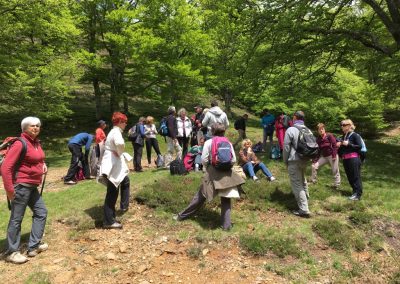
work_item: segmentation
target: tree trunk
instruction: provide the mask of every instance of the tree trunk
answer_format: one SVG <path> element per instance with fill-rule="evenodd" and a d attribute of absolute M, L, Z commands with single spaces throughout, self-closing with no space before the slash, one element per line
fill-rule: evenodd
<path fill-rule="evenodd" d="M 232 118 L 232 113 L 231 108 L 233 97 L 231 90 L 227 89 L 229 88 L 224 88 L 223 92 L 225 105 L 225 111 L 228 117 L 228 118 Z"/>
<path fill-rule="evenodd" d="M 99 84 L 99 81 L 97 77 L 95 77 L 92 79 L 92 83 L 94 90 L 95 101 L 96 113 L 96 117 L 97 119 L 101 119 L 102 117 L 102 103 L 101 92 Z"/>
<path fill-rule="evenodd" d="M 89 15 L 88 30 L 88 51 L 93 54 L 97 53 L 96 52 L 96 26 L 98 14 L 97 13 L 97 8 L 95 3 L 89 3 L 88 11 Z M 100 86 L 99 81 L 97 74 L 97 70 L 94 68 L 90 68 L 90 72 L 92 77 L 92 83 L 94 91 L 95 100 L 96 118 L 98 119 L 102 118 L 102 102 Z"/>
<path fill-rule="evenodd" d="M 128 97 L 126 93 L 124 93 L 123 102 L 123 109 L 125 114 L 128 114 L 129 112 L 129 110 Z"/>

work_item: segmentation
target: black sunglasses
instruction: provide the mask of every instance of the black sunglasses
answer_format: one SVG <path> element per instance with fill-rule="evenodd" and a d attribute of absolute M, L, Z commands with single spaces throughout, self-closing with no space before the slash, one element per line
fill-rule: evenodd
<path fill-rule="evenodd" d="M 340 126 L 342 127 L 350 125 L 351 124 L 341 124 Z"/>

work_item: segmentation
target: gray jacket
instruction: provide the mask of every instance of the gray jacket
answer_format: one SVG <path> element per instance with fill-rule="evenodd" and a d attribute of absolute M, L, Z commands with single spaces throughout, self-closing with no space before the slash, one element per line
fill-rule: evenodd
<path fill-rule="evenodd" d="M 202 122 L 202 125 L 208 129 L 208 135 L 211 136 L 211 128 L 212 124 L 217 123 L 222 123 L 225 127 L 226 129 L 229 125 L 229 122 L 226 113 L 221 110 L 222 109 L 217 106 L 210 108 L 210 110 L 206 113 L 204 118 Z"/>
<path fill-rule="evenodd" d="M 283 157 L 283 161 L 287 164 L 292 161 L 303 161 L 299 156 L 296 151 L 297 147 L 297 144 L 300 132 L 296 127 L 292 126 L 287 129 L 285 135 L 284 140 Z M 295 125 L 301 125 L 303 124 L 296 120 Z"/>

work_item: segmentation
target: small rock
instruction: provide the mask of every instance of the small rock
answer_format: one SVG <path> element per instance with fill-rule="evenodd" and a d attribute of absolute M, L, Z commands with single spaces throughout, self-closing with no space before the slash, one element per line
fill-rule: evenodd
<path fill-rule="evenodd" d="M 255 229 L 254 225 L 252 224 L 248 224 L 247 227 L 249 231 L 254 231 Z"/>
<path fill-rule="evenodd" d="M 125 253 L 127 251 L 127 247 L 125 245 L 121 245 L 119 248 L 119 250 L 121 253 Z"/>
<path fill-rule="evenodd" d="M 98 238 L 94 236 L 90 236 L 89 239 L 92 241 L 98 241 Z"/>
<path fill-rule="evenodd" d="M 142 280 L 144 281 L 139 282 L 139 284 L 149 284 L 151 283 L 146 280 Z"/>
<path fill-rule="evenodd" d="M 161 236 L 157 238 L 154 240 L 155 245 L 156 244 L 160 244 L 164 242 L 165 243 L 169 242 L 168 241 L 168 237 L 166 236 Z"/>
<path fill-rule="evenodd" d="M 115 254 L 110 252 L 110 253 L 107 254 L 106 257 L 108 260 L 115 260 L 116 258 Z"/>
<path fill-rule="evenodd" d="M 149 268 L 145 265 L 140 265 L 137 269 L 137 273 L 141 274 L 142 273 L 148 269 Z"/>
<path fill-rule="evenodd" d="M 62 262 L 65 258 L 59 258 L 57 259 L 56 259 L 52 262 L 55 264 Z"/>
<path fill-rule="evenodd" d="M 165 276 L 169 277 L 174 276 L 174 273 L 170 272 L 166 272 L 164 270 L 161 274 L 164 276 Z"/>
<path fill-rule="evenodd" d="M 204 257 L 205 256 L 208 254 L 209 250 L 207 249 L 203 249 L 202 253 Z"/>
<path fill-rule="evenodd" d="M 95 259 L 90 255 L 88 255 L 84 257 L 84 261 L 88 263 L 89 265 L 93 266 L 95 263 Z"/>

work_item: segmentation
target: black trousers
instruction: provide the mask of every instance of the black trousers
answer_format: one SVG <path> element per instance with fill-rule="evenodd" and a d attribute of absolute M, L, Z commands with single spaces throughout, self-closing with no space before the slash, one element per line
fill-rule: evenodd
<path fill-rule="evenodd" d="M 119 190 L 114 184 L 109 181 L 107 183 L 107 191 L 104 204 L 104 225 L 111 225 L 116 222 L 116 212 L 115 208 L 116 202 L 118 198 Z M 120 205 L 120 210 L 126 210 L 129 208 L 130 186 L 130 181 L 127 175 L 123 180 L 119 186 L 121 192 Z"/>
<path fill-rule="evenodd" d="M 133 143 L 134 154 L 133 161 L 133 166 L 135 171 L 143 170 L 142 169 L 141 162 L 143 150 L 143 145 L 137 144 L 138 143 Z"/>
<path fill-rule="evenodd" d="M 189 143 L 190 137 L 177 137 L 177 138 L 179 144 L 182 148 L 182 159 L 184 158 L 187 153 L 188 149 L 188 145 Z"/>
<path fill-rule="evenodd" d="M 70 151 L 72 155 L 69 168 L 67 174 L 64 178 L 64 181 L 67 181 L 74 180 L 75 176 L 79 169 L 79 161 L 84 159 L 83 158 L 82 147 L 76 144 L 68 144 L 69 151 Z"/>
<path fill-rule="evenodd" d="M 361 163 L 362 165 L 360 158 L 356 158 L 344 159 L 343 161 L 343 165 L 345 170 L 348 181 L 353 190 L 353 194 L 355 194 L 359 197 L 361 197 L 363 190 L 362 186 L 361 173 Z"/>
<path fill-rule="evenodd" d="M 153 147 L 157 155 L 161 155 L 161 151 L 160 153 L 158 142 L 156 138 L 146 138 L 145 142 L 146 148 L 147 158 L 149 166 L 151 163 L 151 153 L 152 147 Z"/>

